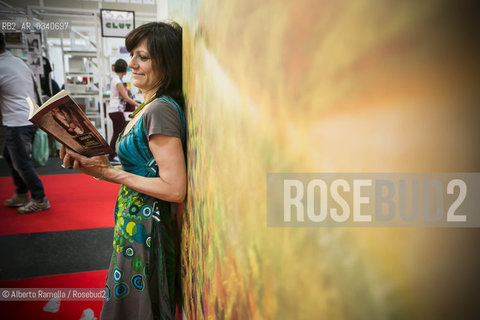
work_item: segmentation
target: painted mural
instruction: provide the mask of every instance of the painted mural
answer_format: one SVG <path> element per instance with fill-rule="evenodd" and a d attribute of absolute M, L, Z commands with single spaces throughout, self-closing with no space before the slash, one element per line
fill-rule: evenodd
<path fill-rule="evenodd" d="M 190 319 L 424 319 L 463 315 L 468 310 L 476 289 L 473 267 L 480 264 L 470 253 L 480 238 L 476 230 L 383 228 L 268 228 L 266 222 L 266 173 L 274 172 L 470 172 L 479 170 L 480 158 L 478 149 L 480 112 L 478 105 L 479 47 L 475 9 L 460 1 L 378 1 L 194 0 L 183 1 L 169 0 L 170 17 L 184 26 L 184 86 L 188 102 L 188 202 L 183 221 L 182 266 L 185 315 Z"/>

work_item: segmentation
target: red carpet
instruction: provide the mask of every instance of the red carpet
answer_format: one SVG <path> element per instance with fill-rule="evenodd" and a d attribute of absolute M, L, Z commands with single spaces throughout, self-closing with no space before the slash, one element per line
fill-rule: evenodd
<path fill-rule="evenodd" d="M 81 318 L 83 310 L 89 308 L 93 310 L 95 317 L 99 317 L 103 301 L 60 301 L 60 307 L 58 312 L 54 313 L 44 312 L 43 308 L 48 301 L 0 301 L 1 319 L 30 319 L 34 320 L 53 319 L 66 320 L 73 319 L 77 320 Z M 41 277 L 11 281 L 0 282 L 0 288 L 104 288 L 107 270 L 97 271 Z"/>
<path fill-rule="evenodd" d="M 18 214 L 15 208 L 4 207 L 3 202 L 14 194 L 14 186 L 11 177 L 0 177 L 0 235 L 41 232 L 114 227 L 113 211 L 119 188 L 119 184 L 114 184 L 103 181 L 96 181 L 91 177 L 81 174 L 70 174 L 66 175 L 46 175 L 40 176 L 45 188 L 46 195 L 50 202 L 51 208 L 42 212 L 25 215 Z"/>

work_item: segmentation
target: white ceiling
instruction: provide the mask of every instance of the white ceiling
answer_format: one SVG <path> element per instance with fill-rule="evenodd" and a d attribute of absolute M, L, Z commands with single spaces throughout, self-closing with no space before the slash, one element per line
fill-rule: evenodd
<path fill-rule="evenodd" d="M 58 7 L 80 9 L 98 9 L 99 5 L 103 8 L 123 10 L 132 10 L 136 12 L 151 13 L 156 13 L 156 4 L 157 0 L 112 0 L 108 1 L 102 0 L 99 1 L 87 0 L 19 0 L 0 0 L 0 8 L 6 4 L 15 8 L 26 9 L 27 6 L 40 6 L 42 2 L 44 7 Z M 118 3 L 121 2 L 129 2 L 127 3 Z M 154 4 L 144 4 L 147 3 L 153 3 Z"/>

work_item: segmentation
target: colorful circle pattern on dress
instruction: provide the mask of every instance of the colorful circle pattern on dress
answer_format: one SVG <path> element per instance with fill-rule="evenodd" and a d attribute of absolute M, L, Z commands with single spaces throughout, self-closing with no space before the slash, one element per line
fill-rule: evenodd
<path fill-rule="evenodd" d="M 115 297 L 119 299 L 124 297 L 128 295 L 130 290 L 127 284 L 123 282 L 121 283 L 116 285 L 115 288 L 114 293 L 115 291 Z"/>
<path fill-rule="evenodd" d="M 138 206 L 133 205 L 129 208 L 131 209 L 129 210 L 132 215 L 136 215 L 137 214 L 139 210 Z"/>
<path fill-rule="evenodd" d="M 135 257 L 132 262 L 132 268 L 137 272 L 142 272 L 144 266 L 143 265 L 142 259 L 139 257 Z"/>
<path fill-rule="evenodd" d="M 131 259 L 135 255 L 135 251 L 133 247 L 129 246 L 124 248 L 123 255 L 127 258 Z"/>
<path fill-rule="evenodd" d="M 145 241 L 145 247 L 148 251 L 151 247 L 151 235 L 147 235 Z"/>
<path fill-rule="evenodd" d="M 131 221 L 126 224 L 125 231 L 131 236 L 132 236 L 137 233 L 137 227 L 135 223 Z"/>
<path fill-rule="evenodd" d="M 125 238 L 124 238 L 120 236 L 118 236 L 118 240 L 116 237 L 116 244 L 122 247 L 125 245 Z"/>
<path fill-rule="evenodd" d="M 134 235 L 133 233 L 133 239 L 137 242 L 142 244 L 145 239 L 145 235 L 146 233 L 145 228 L 142 224 L 138 223 L 140 224 L 136 224 L 136 231 Z"/>
<path fill-rule="evenodd" d="M 142 291 L 144 288 L 144 283 L 142 275 L 136 275 L 134 276 L 133 276 L 131 281 L 133 286 L 138 290 Z"/>
<path fill-rule="evenodd" d="M 114 281 L 118 283 L 123 277 L 123 273 L 119 268 L 115 268 L 113 272 L 113 277 Z"/>
<path fill-rule="evenodd" d="M 148 218 L 150 217 L 152 213 L 152 209 L 150 207 L 146 206 L 144 206 L 141 212 L 142 213 L 142 217 L 144 218 Z"/>
<path fill-rule="evenodd" d="M 109 301 L 111 296 L 110 295 L 110 290 L 108 286 L 109 285 L 106 285 L 104 291 L 104 301 Z"/>

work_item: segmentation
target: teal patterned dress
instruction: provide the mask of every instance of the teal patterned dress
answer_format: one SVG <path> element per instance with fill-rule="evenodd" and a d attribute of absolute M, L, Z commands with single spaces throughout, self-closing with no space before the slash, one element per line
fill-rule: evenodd
<path fill-rule="evenodd" d="M 143 319 L 173 319 L 175 314 L 175 290 L 178 279 L 178 233 L 175 213 L 176 205 L 141 193 L 122 184 L 115 207 L 115 222 L 113 246 L 113 252 L 107 277 L 105 289 L 105 299 L 100 319 Z M 146 133 L 143 114 L 126 135 L 121 134 L 117 142 L 117 151 L 124 170 L 139 175 L 147 177 L 158 177 L 158 167 L 148 145 L 148 138 Z M 182 131 L 180 136 L 185 151 L 185 120 L 184 113 L 175 101 L 168 97 L 163 97 L 152 103 L 166 103 L 176 111 L 181 124 Z"/>

